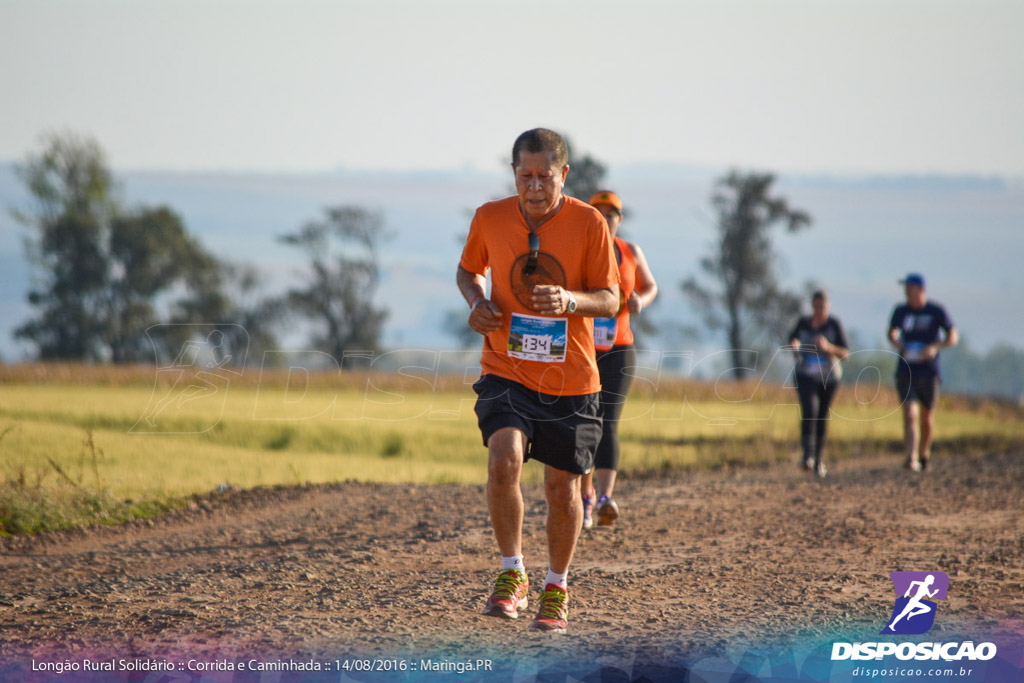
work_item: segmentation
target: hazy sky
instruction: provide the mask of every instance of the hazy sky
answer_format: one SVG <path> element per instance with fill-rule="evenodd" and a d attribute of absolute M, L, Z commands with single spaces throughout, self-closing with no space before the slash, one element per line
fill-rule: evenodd
<path fill-rule="evenodd" d="M 76 130 L 96 135 L 116 169 L 326 170 L 339 167 L 376 169 L 495 168 L 517 133 L 542 124 L 568 133 L 580 148 L 609 163 L 666 162 L 754 167 L 793 172 L 970 173 L 1024 175 L 1024 3 L 1019 0 L 797 0 L 465 2 L 187 0 L 0 0 L 0 159 L 22 159 L 45 130 Z"/>

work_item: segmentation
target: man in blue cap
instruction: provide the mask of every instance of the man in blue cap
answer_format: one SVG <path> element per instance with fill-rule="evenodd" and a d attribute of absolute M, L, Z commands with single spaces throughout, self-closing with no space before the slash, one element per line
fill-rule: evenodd
<path fill-rule="evenodd" d="M 896 387 L 903 406 L 905 444 L 907 456 L 905 467 L 913 471 L 920 471 L 928 468 L 940 378 L 938 354 L 941 349 L 955 346 L 958 342 L 958 333 L 950 317 L 941 305 L 927 300 L 923 275 L 912 273 L 899 282 L 905 287 L 906 303 L 898 305 L 891 316 L 888 337 L 900 356 L 896 374 Z"/>

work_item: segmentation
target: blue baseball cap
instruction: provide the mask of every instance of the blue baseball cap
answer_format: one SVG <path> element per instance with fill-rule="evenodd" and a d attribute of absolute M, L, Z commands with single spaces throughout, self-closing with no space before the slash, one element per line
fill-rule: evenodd
<path fill-rule="evenodd" d="M 899 281 L 899 284 L 906 285 L 917 285 L 923 287 L 925 286 L 925 280 L 922 274 L 916 273 L 910 273 L 903 279 Z"/>

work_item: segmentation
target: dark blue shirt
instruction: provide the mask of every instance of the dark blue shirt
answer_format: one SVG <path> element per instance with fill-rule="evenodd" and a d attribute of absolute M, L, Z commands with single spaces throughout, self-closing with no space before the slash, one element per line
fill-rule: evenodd
<path fill-rule="evenodd" d="M 787 339 L 798 339 L 801 344 L 799 351 L 796 372 L 801 375 L 829 382 L 836 382 L 842 377 L 842 369 L 838 360 L 823 353 L 818 353 L 816 346 L 816 339 L 820 335 L 833 345 L 848 349 L 849 345 L 843 326 L 837 318 L 829 316 L 820 328 L 813 327 L 813 316 L 805 316 L 800 318 Z"/>
<path fill-rule="evenodd" d="M 926 361 L 919 356 L 924 346 L 938 342 L 947 337 L 954 324 L 944 308 L 940 305 L 929 301 L 918 311 L 905 304 L 898 305 L 891 316 L 889 330 L 900 330 L 900 340 L 904 349 L 901 355 L 901 361 L 897 366 L 897 375 L 908 374 L 915 376 L 927 377 L 941 375 L 938 356 Z"/>

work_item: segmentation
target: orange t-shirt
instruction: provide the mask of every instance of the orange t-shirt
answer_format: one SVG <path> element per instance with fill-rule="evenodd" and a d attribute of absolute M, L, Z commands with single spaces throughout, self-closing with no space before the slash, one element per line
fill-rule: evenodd
<path fill-rule="evenodd" d="M 634 343 L 634 337 L 630 325 L 630 314 L 628 308 L 628 300 L 635 288 L 637 265 L 635 255 L 627 242 L 616 236 L 614 242 L 621 256 L 621 261 L 618 266 L 620 291 L 620 313 L 614 318 L 601 318 L 595 319 L 595 347 L 599 350 L 609 350 L 614 346 L 630 345 Z"/>
<path fill-rule="evenodd" d="M 536 231 L 540 246 L 536 267 L 531 275 L 522 274 L 529 255 L 529 227 L 521 212 L 517 195 L 485 204 L 476 210 L 460 263 L 463 269 L 479 275 L 491 274 L 491 301 L 503 312 L 502 327 L 485 336 L 481 365 L 484 374 L 493 374 L 519 383 L 534 390 L 551 395 L 581 395 L 600 392 L 600 380 L 595 358 L 592 318 L 575 315 L 543 315 L 533 310 L 531 301 L 533 286 L 543 284 L 555 284 L 571 291 L 587 291 L 608 288 L 618 283 L 618 270 L 605 220 L 597 210 L 580 200 L 567 196 L 561 209 Z"/>

